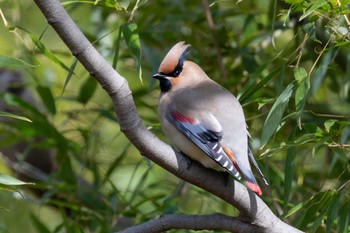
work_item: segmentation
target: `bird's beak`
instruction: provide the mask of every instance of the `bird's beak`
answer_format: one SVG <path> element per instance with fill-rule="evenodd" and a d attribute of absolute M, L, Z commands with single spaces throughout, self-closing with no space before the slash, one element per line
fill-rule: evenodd
<path fill-rule="evenodd" d="M 153 77 L 154 78 L 159 80 L 167 77 L 166 76 L 166 75 L 162 73 L 158 72 L 159 73 L 154 74 Z"/>

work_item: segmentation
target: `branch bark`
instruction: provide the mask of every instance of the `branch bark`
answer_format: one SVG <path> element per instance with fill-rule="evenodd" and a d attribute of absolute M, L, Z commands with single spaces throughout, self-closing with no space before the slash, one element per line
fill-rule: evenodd
<path fill-rule="evenodd" d="M 203 215 L 184 215 L 171 214 L 167 215 L 163 215 L 158 218 L 136 226 L 127 229 L 118 233 L 139 233 L 150 232 L 155 233 L 162 232 L 173 229 L 205 230 L 224 230 L 232 232 L 258 233 L 263 232 L 261 228 L 257 226 L 247 223 L 236 217 L 231 217 L 219 214 Z M 235 231 L 232 229 L 236 229 Z"/>
<path fill-rule="evenodd" d="M 223 174 L 204 167 L 194 162 L 188 169 L 188 158 L 175 151 L 169 146 L 161 141 L 145 127 L 137 113 L 130 89 L 126 80 L 118 73 L 113 68 L 98 52 L 86 38 L 61 5 L 58 0 L 34 0 L 49 23 L 64 42 L 73 54 L 85 68 L 99 83 L 109 95 L 114 105 L 116 114 L 120 125 L 121 130 L 140 152 L 140 153 L 176 176 L 205 190 L 217 196 L 238 209 L 240 212 L 240 222 L 237 223 L 237 218 L 231 218 L 232 223 L 228 224 L 226 229 L 235 232 L 245 232 L 246 225 L 259 228 L 261 232 L 269 232 L 273 233 L 288 232 L 301 232 L 285 223 L 275 216 L 269 208 L 262 200 L 240 183 L 230 179 L 226 185 Z M 198 216 L 192 221 L 194 229 L 196 224 L 203 223 L 202 217 Z M 171 225 L 170 217 L 162 217 L 163 224 Z M 221 218 L 223 222 L 229 217 L 218 215 L 214 219 Z M 210 225 L 213 220 L 210 220 L 202 229 Z M 224 229 L 223 225 L 220 229 Z"/>

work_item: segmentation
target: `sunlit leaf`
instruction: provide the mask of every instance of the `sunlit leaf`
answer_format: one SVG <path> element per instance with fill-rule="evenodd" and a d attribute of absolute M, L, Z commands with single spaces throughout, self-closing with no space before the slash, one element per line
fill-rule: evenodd
<path fill-rule="evenodd" d="M 0 117 L 8 117 L 18 119 L 23 121 L 32 122 L 31 120 L 25 117 L 17 115 L 10 113 L 0 111 Z"/>
<path fill-rule="evenodd" d="M 60 59 L 45 46 L 39 38 L 32 33 L 27 30 L 23 29 L 25 28 L 18 27 L 18 29 L 20 29 L 27 33 L 31 37 L 32 41 L 36 46 L 37 49 L 50 60 L 57 64 L 67 71 L 69 71 L 69 69 Z"/>
<path fill-rule="evenodd" d="M 300 21 L 307 17 L 311 14 L 316 10 L 326 4 L 327 4 L 327 1 L 325 0 L 318 0 L 314 2 L 313 2 L 306 11 L 300 18 L 299 21 Z"/>
<path fill-rule="evenodd" d="M 72 1 L 65 1 L 61 3 L 64 6 L 68 6 L 74 4 L 80 3 L 81 4 L 91 4 L 109 8 L 113 8 L 117 10 L 127 10 L 128 5 L 129 7 L 130 1 L 128 0 L 74 0 Z"/>
<path fill-rule="evenodd" d="M 35 66 L 28 63 L 22 60 L 16 58 L 10 57 L 3 55 L 0 54 L 0 67 L 5 68 L 31 68 L 35 67 Z"/>
<path fill-rule="evenodd" d="M 292 215 L 301 210 L 304 204 L 305 203 L 299 203 L 296 205 L 286 213 L 282 216 L 285 218 L 286 218 Z"/>
<path fill-rule="evenodd" d="M 139 74 L 139 78 L 141 82 L 142 81 L 142 77 L 141 60 L 141 48 L 140 39 L 137 30 L 137 25 L 134 23 L 127 23 L 123 25 L 122 29 L 125 40 L 127 44 L 132 57 L 133 57 L 136 66 Z"/>
<path fill-rule="evenodd" d="M 273 134 L 277 128 L 280 123 L 280 121 L 286 108 L 293 91 L 294 84 L 290 83 L 287 87 L 276 100 L 269 113 L 265 121 L 263 128 L 261 139 L 261 147 L 265 146 L 265 145 Z"/>
<path fill-rule="evenodd" d="M 35 183 L 30 183 L 24 182 L 20 180 L 19 180 L 16 178 L 9 176 L 5 174 L 0 174 L 0 184 L 5 185 L 11 186 L 28 185 L 32 185 Z"/>
<path fill-rule="evenodd" d="M 331 132 L 330 131 L 332 127 L 333 126 L 339 121 L 332 119 L 328 120 L 324 123 L 325 128 L 327 132 Z"/>

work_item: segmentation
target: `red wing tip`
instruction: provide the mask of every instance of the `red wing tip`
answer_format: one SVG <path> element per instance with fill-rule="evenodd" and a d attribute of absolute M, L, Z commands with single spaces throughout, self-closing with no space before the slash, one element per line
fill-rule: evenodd
<path fill-rule="evenodd" d="M 262 195 L 262 192 L 259 186 L 256 184 L 246 181 L 247 184 L 250 189 L 254 192 L 260 196 Z"/>

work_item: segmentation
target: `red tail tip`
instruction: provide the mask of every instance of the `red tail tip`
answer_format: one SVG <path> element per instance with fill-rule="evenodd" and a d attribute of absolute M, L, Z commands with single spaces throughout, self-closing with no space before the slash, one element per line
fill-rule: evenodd
<path fill-rule="evenodd" d="M 250 189 L 254 192 L 260 196 L 262 195 L 262 192 L 259 186 L 256 184 L 246 181 L 247 184 Z"/>

